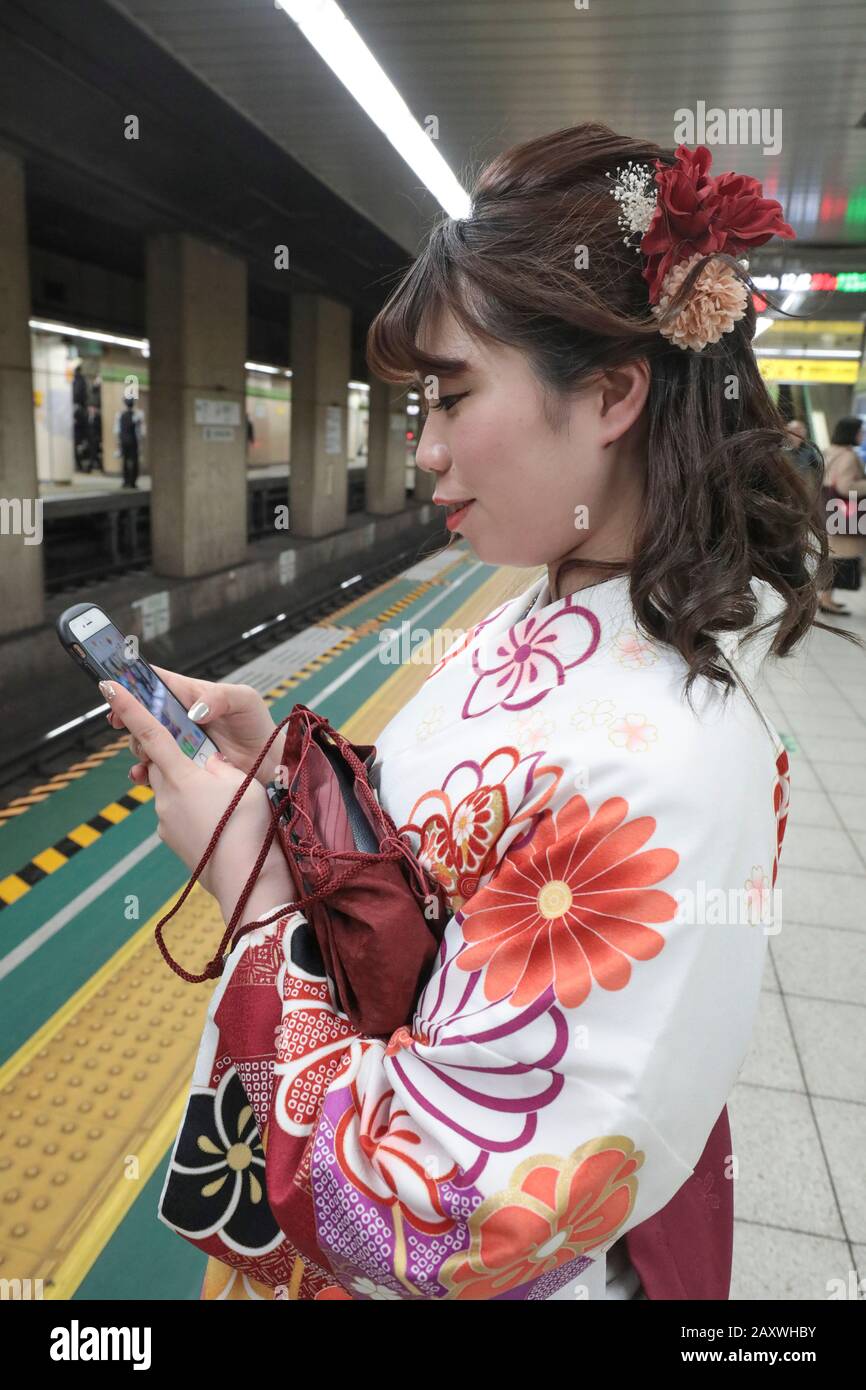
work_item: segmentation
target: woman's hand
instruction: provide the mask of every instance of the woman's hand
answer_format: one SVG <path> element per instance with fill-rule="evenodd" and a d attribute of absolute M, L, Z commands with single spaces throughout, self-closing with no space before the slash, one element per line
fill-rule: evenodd
<path fill-rule="evenodd" d="M 221 817 L 244 780 L 245 774 L 219 754 L 211 757 L 203 768 L 184 754 L 169 731 L 118 681 L 101 681 L 99 687 L 117 721 L 116 727 L 126 727 L 141 749 L 146 760 L 159 823 L 158 834 L 191 871 L 196 867 Z M 257 781 L 252 782 L 229 818 L 200 877 L 201 884 L 218 899 L 223 916 L 228 922 L 273 820 L 266 791 Z M 244 909 L 244 920 L 251 920 L 292 899 L 292 884 L 279 844 L 273 843 Z"/>
<path fill-rule="evenodd" d="M 241 684 L 217 683 L 188 677 L 154 665 L 154 670 L 188 711 L 196 723 L 204 727 L 226 759 L 244 772 L 250 769 L 264 744 L 273 731 L 275 724 L 262 697 L 253 687 Z M 282 747 L 282 739 L 277 737 L 256 774 L 258 781 L 265 785 L 273 779 Z M 147 759 L 131 738 L 130 743 L 133 754 L 141 760 L 133 766 L 130 776 L 137 784 L 148 784 Z M 115 728 L 125 727 L 113 708 L 108 713 L 108 722 Z"/>

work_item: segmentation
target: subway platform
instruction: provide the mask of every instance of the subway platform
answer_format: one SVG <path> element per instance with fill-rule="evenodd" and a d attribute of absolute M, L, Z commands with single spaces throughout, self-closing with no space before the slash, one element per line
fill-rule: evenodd
<path fill-rule="evenodd" d="M 126 738 L 112 738 L 107 746 L 35 791 L 31 801 L 0 813 L 0 1006 L 5 1022 L 0 1078 L 0 1277 L 43 1277 L 46 1298 L 196 1299 L 205 1258 L 155 1220 L 155 1213 L 212 985 L 188 985 L 165 967 L 154 940 L 154 925 L 175 901 L 188 875 L 157 837 L 149 788 L 129 788 Z M 856 1159 L 866 1145 L 866 761 L 866 657 L 837 638 L 814 629 L 800 655 L 766 673 L 758 698 L 789 751 L 792 790 L 781 864 L 782 929 L 771 936 L 754 1042 L 728 1102 L 736 1163 L 733 1300 L 824 1300 L 834 1284 L 866 1274 L 866 1200 Z M 262 691 L 278 720 L 298 701 L 312 705 L 356 742 L 370 742 L 424 679 L 424 664 L 383 665 L 377 658 L 378 636 L 386 627 L 465 628 L 531 583 L 535 572 L 486 567 L 462 543 L 421 562 L 232 673 Z M 189 969 L 201 969 L 223 929 L 212 900 L 197 886 L 166 931 L 168 947 Z M 854 593 L 850 629 L 866 636 L 866 599 Z"/>

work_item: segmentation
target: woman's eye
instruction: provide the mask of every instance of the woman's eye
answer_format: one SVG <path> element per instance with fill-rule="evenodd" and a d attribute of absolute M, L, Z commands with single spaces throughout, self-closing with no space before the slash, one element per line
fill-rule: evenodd
<path fill-rule="evenodd" d="M 431 403 L 430 409 L 450 411 L 457 402 L 470 393 L 467 391 L 457 394 L 442 396 L 435 401 Z"/>

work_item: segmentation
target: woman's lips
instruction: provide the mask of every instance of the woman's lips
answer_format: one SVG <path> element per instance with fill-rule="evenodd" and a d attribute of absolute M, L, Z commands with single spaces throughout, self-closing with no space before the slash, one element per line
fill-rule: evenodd
<path fill-rule="evenodd" d="M 475 499 L 471 499 L 462 506 L 450 512 L 446 516 L 446 527 L 450 530 L 456 529 L 461 523 Z"/>

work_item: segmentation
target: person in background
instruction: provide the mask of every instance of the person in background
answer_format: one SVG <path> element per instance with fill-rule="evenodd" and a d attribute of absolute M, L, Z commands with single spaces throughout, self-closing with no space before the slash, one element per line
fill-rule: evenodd
<path fill-rule="evenodd" d="M 797 419 L 792 419 L 786 426 L 787 431 L 792 438 L 791 452 L 795 462 L 804 472 L 815 477 L 817 483 L 823 475 L 824 462 L 820 451 L 809 438 L 808 428 L 804 421 Z"/>
<path fill-rule="evenodd" d="M 144 418 L 142 412 L 136 409 L 134 398 L 128 397 L 123 411 L 118 412 L 115 421 L 115 434 L 119 443 L 118 451 L 123 461 L 123 487 L 136 489 L 139 466 L 139 445 L 144 436 Z"/>
<path fill-rule="evenodd" d="M 786 429 L 792 440 L 789 450 L 792 460 L 801 472 L 819 488 L 823 485 L 824 463 L 822 454 L 815 444 L 810 441 L 808 427 L 804 421 L 796 418 L 787 423 Z M 841 612 L 842 606 L 831 607 L 832 598 L 830 590 L 821 590 L 819 594 L 819 607 L 822 612 L 835 614 Z"/>
<path fill-rule="evenodd" d="M 834 428 L 830 445 L 824 453 L 825 467 L 823 490 L 826 504 L 841 497 L 848 506 L 848 522 L 844 532 L 832 531 L 828 523 L 829 545 L 834 564 L 834 582 L 838 582 L 843 574 L 847 575 L 846 587 L 853 589 L 858 587 L 862 559 L 866 545 L 866 535 L 860 533 L 858 526 L 858 498 L 866 495 L 866 473 L 857 448 L 863 441 L 863 425 L 859 416 L 842 417 Z M 849 616 L 851 610 L 832 599 L 832 586 L 829 593 L 823 594 L 819 604 L 822 612 L 840 616 Z"/>
<path fill-rule="evenodd" d="M 91 402 L 88 407 L 87 414 L 88 450 L 91 463 L 91 469 L 104 473 L 102 453 L 101 377 L 97 375 L 91 383 Z"/>
<path fill-rule="evenodd" d="M 89 447 L 88 420 L 89 391 L 87 381 L 80 364 L 75 367 L 72 382 L 74 463 L 76 471 L 91 472 L 92 460 Z"/>

